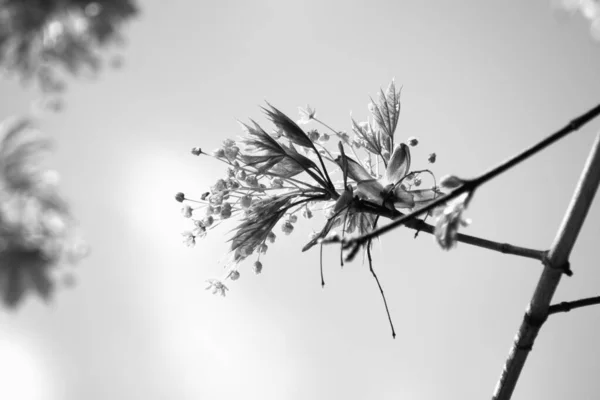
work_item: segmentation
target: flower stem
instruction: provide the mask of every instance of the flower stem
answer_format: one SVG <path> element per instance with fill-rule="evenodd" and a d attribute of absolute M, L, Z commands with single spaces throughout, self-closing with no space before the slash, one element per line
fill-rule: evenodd
<path fill-rule="evenodd" d="M 473 179 L 466 180 L 464 184 L 449 193 L 438 198 L 425 206 L 421 207 L 414 211 L 399 218 L 388 224 L 361 236 L 349 240 L 342 244 L 345 249 L 351 249 L 351 253 L 356 254 L 358 247 L 365 244 L 369 239 L 379 236 L 401 225 L 406 225 L 408 221 L 417 217 L 459 196 L 464 193 L 473 192 L 475 189 L 544 149 L 560 139 L 577 130 L 600 114 L 600 104 L 595 107 L 584 114 L 574 119 L 561 129 L 543 140 L 485 173 Z"/>

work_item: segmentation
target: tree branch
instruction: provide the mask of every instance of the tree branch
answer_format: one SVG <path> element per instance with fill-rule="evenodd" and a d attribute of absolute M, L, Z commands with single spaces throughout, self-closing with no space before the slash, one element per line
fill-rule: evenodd
<path fill-rule="evenodd" d="M 550 306 L 548 310 L 548 315 L 550 315 L 562 312 L 568 312 L 574 309 L 594 305 L 600 304 L 600 296 L 595 296 L 597 297 L 586 298 L 574 301 L 568 302 L 563 302 L 556 304 Z"/>
<path fill-rule="evenodd" d="M 562 276 L 569 264 L 568 259 L 591 204 L 600 182 L 600 132 L 597 136 L 571 201 L 548 256 L 544 263 L 544 268 L 522 323 L 516 336 L 493 395 L 493 400 L 507 400 L 511 397 L 525 362 L 539 332 L 549 313 L 549 305 Z"/>
<path fill-rule="evenodd" d="M 542 261 L 547 255 L 547 251 L 538 250 L 517 246 L 507 243 L 501 243 L 475 236 L 458 233 L 457 241 L 467 244 L 499 252 Z M 357 211 L 371 213 L 392 219 L 398 219 L 406 216 L 397 210 L 379 206 L 374 203 L 363 201 L 359 201 L 356 206 Z M 420 219 L 409 219 L 403 225 L 412 229 L 430 234 L 434 234 L 435 230 L 435 226 L 429 224 Z"/>
<path fill-rule="evenodd" d="M 476 188 L 512 168 L 521 162 L 539 152 L 560 139 L 577 130 L 600 114 L 600 104 L 595 107 L 584 114 L 574 119 L 561 129 L 519 154 L 511 158 L 485 173 L 473 179 L 467 180 L 459 187 L 440 197 L 428 204 L 414 211 L 395 220 L 387 225 L 381 227 L 361 236 L 348 240 L 343 243 L 343 247 L 350 250 L 352 256 L 357 253 L 357 248 L 366 243 L 370 239 L 381 235 L 401 225 L 407 225 L 407 222 L 459 196 L 464 193 L 472 193 Z"/>

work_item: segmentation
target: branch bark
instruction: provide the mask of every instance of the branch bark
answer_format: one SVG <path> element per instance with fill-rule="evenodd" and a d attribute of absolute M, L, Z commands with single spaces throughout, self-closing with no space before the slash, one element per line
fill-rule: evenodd
<path fill-rule="evenodd" d="M 558 313 L 563 312 L 568 312 L 574 309 L 594 305 L 600 304 L 600 296 L 595 296 L 597 297 L 586 298 L 574 301 L 568 302 L 563 302 L 556 304 L 550 306 L 548 312 L 549 315 Z"/>
<path fill-rule="evenodd" d="M 507 243 L 501 243 L 475 236 L 459 233 L 456 241 L 486 249 L 503 253 L 541 261 L 546 258 L 548 251 L 537 250 L 518 246 Z M 366 208 L 366 201 L 359 204 L 359 211 L 371 213 L 394 220 L 404 217 L 406 215 L 396 210 L 384 207 L 371 203 Z M 408 219 L 402 225 L 420 232 L 423 232 L 434 235 L 435 231 L 435 226 L 431 225 L 420 219 Z"/>
<path fill-rule="evenodd" d="M 493 400 L 507 400 L 511 397 L 525 362 L 539 332 L 549 313 L 549 306 L 563 273 L 569 270 L 569 257 L 598 187 L 600 183 L 600 132 L 597 136 L 571 201 L 547 258 L 544 261 L 544 267 L 530 303 L 515 339 L 494 392 Z"/>

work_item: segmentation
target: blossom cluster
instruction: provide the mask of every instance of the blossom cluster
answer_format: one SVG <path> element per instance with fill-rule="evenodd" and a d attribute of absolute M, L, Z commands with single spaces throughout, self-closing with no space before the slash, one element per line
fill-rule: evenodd
<path fill-rule="evenodd" d="M 132 0 L 1 0 L 0 5 L 0 64 L 5 72 L 17 75 L 24 80 L 35 79 L 43 93 L 49 96 L 58 94 L 64 90 L 64 80 L 59 77 L 60 73 L 65 72 L 76 74 L 82 70 L 97 72 L 103 60 L 99 53 L 100 49 L 110 44 L 122 42 L 120 31 L 122 25 L 137 14 L 137 9 Z M 61 106 L 60 99 L 49 97 L 46 101 L 46 107 L 58 111 Z M 115 57 L 110 62 L 111 66 L 116 67 L 122 63 L 121 58 Z"/>
<path fill-rule="evenodd" d="M 316 111 L 309 106 L 300 110 L 300 120 L 296 122 L 268 103 L 263 109 L 274 128 L 268 133 L 257 122 L 240 123 L 246 135 L 239 140 L 226 139 L 219 148 L 209 152 L 197 147 L 190 150 L 194 156 L 208 155 L 226 165 L 226 174 L 200 196 L 190 196 L 180 192 L 174 198 L 182 203 L 181 214 L 190 221 L 190 228 L 182 233 L 184 244 L 193 246 L 211 230 L 230 220 L 239 221 L 231 239 L 231 258 L 223 279 L 210 279 L 208 288 L 217 294 L 225 295 L 227 288 L 223 281 L 239 279 L 239 263 L 252 255 L 256 256 L 254 271 L 259 274 L 262 270 L 260 258 L 281 233 L 288 235 L 292 233 L 299 217 L 310 220 L 317 211 L 323 211 L 326 220 L 320 231 L 311 235 L 303 250 L 307 250 L 339 228 L 342 236 L 367 233 L 374 228 L 379 215 L 389 216 L 391 211 L 410 211 L 432 201 L 444 193 L 436 181 L 434 174 L 427 168 L 411 170 L 411 149 L 419 145 L 418 138 L 411 137 L 397 144 L 394 137 L 400 114 L 400 92 L 393 81 L 385 91 L 381 90 L 376 101 L 372 99 L 369 105 L 370 117 L 364 121 L 351 120 L 351 133 L 335 130 L 317 118 Z M 429 164 L 435 163 L 437 156 L 431 152 L 426 158 Z M 299 126 L 311 123 L 319 126 L 306 131 Z"/>
<path fill-rule="evenodd" d="M 66 203 L 59 193 L 57 188 L 58 178 L 56 171 L 47 169 L 43 163 L 44 153 L 49 149 L 50 141 L 31 126 L 29 120 L 13 120 L 4 122 L 0 128 L 0 296 L 4 304 L 9 307 L 16 307 L 28 292 L 35 292 L 44 299 L 49 299 L 53 292 L 55 281 L 53 274 L 61 261 L 74 262 L 85 255 L 86 247 L 76 234 L 75 223 L 70 214 Z"/>

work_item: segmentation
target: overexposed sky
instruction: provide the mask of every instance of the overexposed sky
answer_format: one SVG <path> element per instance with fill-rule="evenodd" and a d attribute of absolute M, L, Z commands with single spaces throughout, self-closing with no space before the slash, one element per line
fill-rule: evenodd
<path fill-rule="evenodd" d="M 248 261 L 225 299 L 206 293 L 204 279 L 220 275 L 228 230 L 214 231 L 192 250 L 181 245 L 182 218 L 173 196 L 177 191 L 200 194 L 226 171 L 219 162 L 189 154 L 193 145 L 212 150 L 226 138 L 243 134 L 234 119 L 266 121 L 258 107 L 267 100 L 296 119 L 298 105 L 315 105 L 320 118 L 339 129 L 350 130 L 350 115 L 365 120 L 369 97 L 393 78 L 403 87 L 401 115 L 396 140 L 417 136 L 421 142 L 413 152 L 413 167 L 425 166 L 428 153 L 438 152 L 434 173 L 473 176 L 563 126 L 570 119 L 600 102 L 600 44 L 590 37 L 587 20 L 555 11 L 550 1 L 253 1 L 141 1 L 142 15 L 127 31 L 128 45 L 117 52 L 127 61 L 120 71 L 105 71 L 98 79 L 73 81 L 66 95 L 67 110 L 41 120 L 39 126 L 57 139 L 54 165 L 61 171 L 63 188 L 94 250 L 76 270 L 77 287 L 60 291 L 50 306 L 32 298 L 16 313 L 0 312 L 0 374 L 21 389 L 15 395 L 7 385 L 0 386 L 0 398 L 37 400 L 172 399 L 489 399 L 542 267 L 534 262 L 463 245 L 443 253 L 429 236 L 402 229 L 385 236 L 375 248 L 375 266 L 385 289 L 398 335 L 392 340 L 378 289 L 366 266 L 357 261 L 340 270 L 336 248 L 325 250 L 326 288 L 319 287 L 318 250 L 300 253 L 310 231 L 320 226 L 301 222 L 291 236 L 280 235 L 263 260 L 263 275 L 255 276 Z M 550 246 L 600 124 L 596 122 L 477 191 L 468 213 L 474 224 L 464 232 L 541 250 Z M 595 398 L 599 392 L 600 306 L 555 316 L 546 323 L 522 374 L 513 399 Z M 571 259 L 574 276 L 561 282 L 556 301 L 600 295 L 600 277 L 595 254 L 600 234 L 600 208 L 594 203 Z M 0 118 L 26 112 L 35 94 L 12 82 L 0 83 Z"/>

